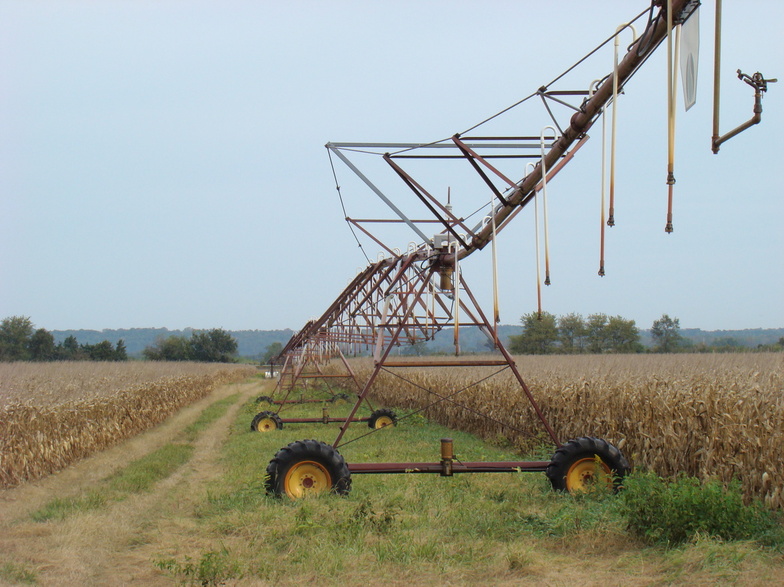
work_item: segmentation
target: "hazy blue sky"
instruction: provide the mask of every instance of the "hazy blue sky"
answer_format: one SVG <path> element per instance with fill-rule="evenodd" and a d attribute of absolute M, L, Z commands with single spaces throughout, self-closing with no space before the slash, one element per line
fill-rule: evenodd
<path fill-rule="evenodd" d="M 0 317 L 24 315 L 46 329 L 161 327 L 175 328 L 296 329 L 322 312 L 366 261 L 344 222 L 324 144 L 329 141 L 429 142 L 459 133 L 545 85 L 649 4 L 643 0 L 530 2 L 520 1 L 346 1 L 0 0 Z M 603 312 L 632 319 L 643 329 L 664 313 L 679 317 L 682 328 L 731 329 L 784 326 L 784 83 L 772 84 L 763 101 L 763 122 L 724 145 L 718 157 L 710 152 L 713 2 L 701 8 L 702 36 L 698 103 L 688 113 L 678 110 L 674 234 L 665 235 L 667 142 L 664 46 L 642 69 L 619 99 L 617 225 L 608 232 L 606 278 L 597 277 L 601 138 L 598 124 L 580 154 L 549 186 L 552 285 L 545 291 L 544 308 L 554 314 Z M 725 3 L 722 133 L 751 117 L 752 90 L 734 77 L 736 69 L 784 78 L 783 3 L 776 0 Z M 528 209 L 499 237 L 501 321 L 512 324 L 536 307 L 532 221 Z M 466 268 L 471 285 L 489 301 L 489 248 L 473 256 Z M 523 115 L 509 118 L 505 134 L 538 134 L 544 122 Z M 344 169 L 338 169 L 351 215 L 360 216 L 363 202 Z M 584 85 L 610 72 L 613 53 L 604 51 L 584 74 Z M 458 199 L 462 186 L 449 184 Z"/>

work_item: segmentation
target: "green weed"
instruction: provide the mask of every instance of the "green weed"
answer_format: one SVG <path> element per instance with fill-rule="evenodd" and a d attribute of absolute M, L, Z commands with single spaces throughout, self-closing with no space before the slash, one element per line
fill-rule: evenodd
<path fill-rule="evenodd" d="M 21 584 L 34 584 L 38 581 L 34 572 L 14 563 L 7 562 L 0 565 L 0 579 L 1 579 L 10 583 Z"/>
<path fill-rule="evenodd" d="M 187 556 L 182 563 L 172 558 L 156 561 L 155 565 L 163 571 L 168 572 L 181 580 L 186 584 L 208 586 L 224 584 L 228 580 L 242 578 L 243 574 L 239 563 L 231 557 L 227 549 L 223 547 L 218 551 L 209 551 L 205 553 L 196 561 Z"/>
<path fill-rule="evenodd" d="M 784 533 L 779 516 L 768 509 L 759 501 L 744 504 L 740 483 L 735 480 L 726 487 L 715 479 L 702 483 L 697 478 L 681 476 L 669 482 L 652 473 L 643 472 L 630 475 L 624 482 L 625 489 L 622 493 L 623 512 L 627 519 L 629 530 L 635 535 L 655 544 L 675 545 L 694 540 L 696 536 L 704 535 L 726 540 L 754 540 L 765 546 L 784 546 Z"/>
<path fill-rule="evenodd" d="M 239 394 L 235 394 L 216 402 L 207 407 L 200 415 L 195 422 L 190 425 L 185 429 L 184 433 L 185 441 L 190 442 L 195 441 L 199 434 L 212 423 L 225 414 L 229 407 L 238 400 Z"/>
<path fill-rule="evenodd" d="M 106 503 L 108 499 L 105 490 L 94 490 L 83 494 L 67 498 L 56 498 L 48 502 L 43 506 L 31 514 L 31 520 L 38 522 L 43 522 L 51 520 L 58 521 L 76 513 L 81 513 L 91 511 L 103 507 Z"/>
<path fill-rule="evenodd" d="M 177 444 L 171 443 L 135 461 L 114 475 L 108 478 L 107 482 L 109 491 L 120 497 L 133 493 L 137 493 L 149 490 L 152 485 L 170 475 L 178 468 L 190 459 L 194 447 L 190 444 Z"/>

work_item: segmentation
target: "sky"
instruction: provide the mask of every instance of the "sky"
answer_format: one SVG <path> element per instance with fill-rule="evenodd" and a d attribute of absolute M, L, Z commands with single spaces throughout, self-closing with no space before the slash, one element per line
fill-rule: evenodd
<path fill-rule="evenodd" d="M 366 240 L 360 249 L 346 224 L 325 144 L 329 142 L 431 142 L 463 132 L 546 85 L 648 6 L 646 1 L 612 0 L 597 9 L 581 1 L 369 1 L 0 0 L 0 317 L 25 316 L 46 330 L 144 328 L 297 329 L 322 313 L 379 248 Z M 548 185 L 549 242 L 552 283 L 543 293 L 543 309 L 557 315 L 605 313 L 631 319 L 643 330 L 665 313 L 679 319 L 681 327 L 711 330 L 784 327 L 784 82 L 768 86 L 761 123 L 724 144 L 717 156 L 710 152 L 712 110 L 713 2 L 702 6 L 697 104 L 685 113 L 679 93 L 675 155 L 674 233 L 665 235 L 667 142 L 666 51 L 662 45 L 627 86 L 617 105 L 616 226 L 607 230 L 606 277 L 598 277 L 602 139 L 599 121 L 575 159 Z M 723 3 L 721 133 L 751 118 L 754 91 L 735 77 L 735 70 L 784 78 L 784 3 L 774 0 Z M 529 206 L 498 237 L 500 322 L 513 325 L 536 307 L 534 220 Z M 349 217 L 381 213 L 379 204 L 339 162 L 334 166 Z M 485 308 L 491 302 L 491 256 L 489 247 L 466 259 L 464 273 Z M 492 133 L 537 136 L 547 121 L 538 113 L 514 110 L 492 121 Z M 458 206 L 471 200 L 461 174 L 411 164 L 442 196 L 447 186 Z M 612 70 L 611 45 L 568 79 L 581 89 Z M 398 184 L 388 194 L 402 202 L 412 194 Z M 520 164 L 510 172 L 519 180 L 526 173 Z M 410 234 L 394 246 L 406 248 Z"/>

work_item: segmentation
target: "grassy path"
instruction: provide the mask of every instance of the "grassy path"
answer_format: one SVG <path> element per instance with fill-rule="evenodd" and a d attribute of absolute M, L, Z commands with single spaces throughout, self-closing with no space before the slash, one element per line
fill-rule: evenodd
<path fill-rule="evenodd" d="M 242 405 L 263 388 L 258 381 L 222 386 L 203 399 L 182 410 L 163 424 L 124 443 L 43 480 L 0 493 L 0 585 L 30 582 L 43 585 L 169 585 L 173 582 L 152 565 L 152 559 L 166 544 L 179 542 L 187 529 L 193 504 L 203 499 L 204 484 L 222 473 L 219 456 L 230 427 Z M 145 492 L 134 492 L 103 507 L 89 508 L 59 520 L 36 522 L 29 517 L 54 499 L 63 500 L 87 495 L 117 472 L 160 448 L 185 439 L 189 428 L 210 405 L 228 398 L 231 403 L 221 416 L 195 435 L 191 455 L 185 464 Z"/>

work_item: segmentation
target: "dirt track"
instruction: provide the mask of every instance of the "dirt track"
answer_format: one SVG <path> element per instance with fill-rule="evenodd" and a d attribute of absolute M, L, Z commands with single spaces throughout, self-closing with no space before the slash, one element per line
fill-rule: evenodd
<path fill-rule="evenodd" d="M 202 498 L 205 483 L 221 473 L 219 462 L 220 449 L 227 436 L 230 425 L 240 408 L 249 398 L 262 392 L 261 383 L 253 382 L 220 387 L 208 396 L 177 413 L 161 425 L 100 454 L 95 455 L 52 476 L 12 489 L 0 491 L 0 566 L 9 564 L 35 573 L 37 585 L 169 585 L 176 583 L 155 567 L 154 560 L 164 558 L 173 545 L 183 546 L 189 539 L 188 525 L 193 523 L 190 515 L 194 503 Z M 195 442 L 193 457 L 172 475 L 157 484 L 151 492 L 132 496 L 94 511 L 71 516 L 64 521 L 32 522 L 29 515 L 54 498 L 65 498 L 78 495 L 119 469 L 175 439 L 210 404 L 236 393 L 241 395 L 223 416 L 203 431 Z"/>

